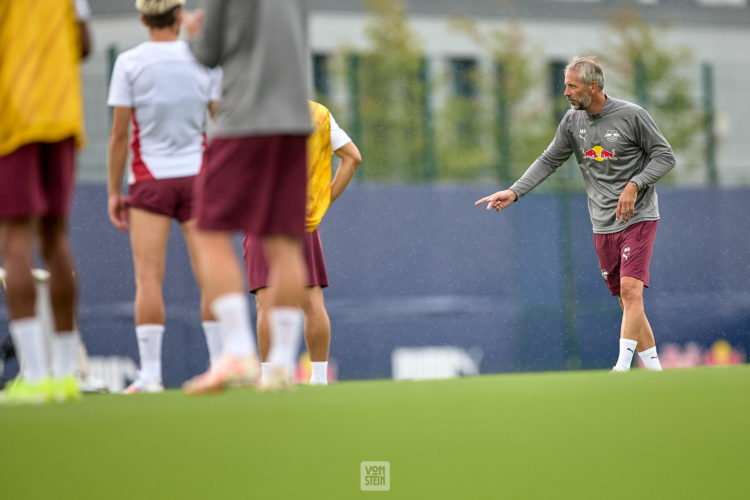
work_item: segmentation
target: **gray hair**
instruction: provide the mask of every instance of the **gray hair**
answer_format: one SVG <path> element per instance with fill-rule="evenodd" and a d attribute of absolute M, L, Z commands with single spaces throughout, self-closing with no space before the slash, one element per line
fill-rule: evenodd
<path fill-rule="evenodd" d="M 600 90 L 604 91 L 604 78 L 605 80 L 604 70 L 601 65 L 597 62 L 593 56 L 587 56 L 583 57 L 576 57 L 571 60 L 565 69 L 566 76 L 570 71 L 577 70 L 578 72 L 578 79 L 586 85 L 594 81 L 596 81 Z"/>

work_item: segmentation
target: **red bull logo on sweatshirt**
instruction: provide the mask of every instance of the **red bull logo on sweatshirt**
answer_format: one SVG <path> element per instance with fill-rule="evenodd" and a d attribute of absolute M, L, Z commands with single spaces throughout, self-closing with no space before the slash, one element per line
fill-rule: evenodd
<path fill-rule="evenodd" d="M 609 151 L 598 145 L 588 150 L 583 150 L 583 155 L 585 159 L 592 159 L 599 162 L 607 160 L 616 160 L 615 150 Z"/>

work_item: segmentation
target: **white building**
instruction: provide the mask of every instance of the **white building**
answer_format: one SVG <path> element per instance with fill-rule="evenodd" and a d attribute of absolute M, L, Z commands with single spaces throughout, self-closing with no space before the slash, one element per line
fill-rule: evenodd
<path fill-rule="evenodd" d="M 628 6 L 634 7 L 642 18 L 669 25 L 664 35 L 670 45 L 691 47 L 695 57 L 687 76 L 694 81 L 694 98 L 697 104 L 702 104 L 701 66 L 708 62 L 713 69 L 717 143 L 716 162 L 721 185 L 750 185 L 750 100 L 746 96 L 750 81 L 750 6 L 746 0 L 466 0 L 459 2 L 444 0 L 406 0 L 410 25 L 422 40 L 424 53 L 434 68 L 460 67 L 468 62 L 481 68 L 489 64 L 487 54 L 468 38 L 449 26 L 449 16 L 457 15 L 476 20 L 481 28 L 502 27 L 513 21 L 520 21 L 525 37 L 539 49 L 541 59 L 550 64 L 563 64 L 574 56 L 607 49 L 602 46 L 610 30 L 609 18 Z M 106 107 L 107 78 L 111 56 L 143 41 L 147 34 L 138 19 L 133 0 L 90 0 L 93 16 L 91 23 L 94 45 L 94 55 L 83 65 L 87 124 L 90 144 L 81 157 L 82 179 L 102 179 L 106 176 L 105 167 L 109 113 Z M 345 47 L 365 49 L 368 18 L 365 0 L 310 0 L 310 37 L 316 86 L 320 89 L 327 81 L 326 59 Z M 328 89 L 332 99 L 346 101 L 345 88 L 334 85 Z M 684 183 L 701 183 L 706 175 L 700 172 L 680 179 Z M 187 8 L 196 7 L 197 0 L 187 0 Z"/>

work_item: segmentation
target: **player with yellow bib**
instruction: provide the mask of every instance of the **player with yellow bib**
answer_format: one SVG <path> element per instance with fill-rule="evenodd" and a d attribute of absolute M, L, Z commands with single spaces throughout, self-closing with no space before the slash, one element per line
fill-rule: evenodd
<path fill-rule="evenodd" d="M 73 192 L 76 148 L 83 146 L 84 132 L 79 62 L 87 47 L 72 0 L 36 0 L 32 1 L 0 1 L 0 144 L 0 251 L 6 271 L 5 282 L 10 320 L 10 331 L 21 362 L 21 372 L 5 393 L 5 400 L 16 403 L 37 403 L 75 399 L 80 396 L 80 389 L 74 373 L 79 340 L 75 333 L 76 287 L 73 262 L 67 230 L 67 220 Z M 50 354 L 52 369 L 49 374 L 42 319 L 35 314 L 36 292 L 31 270 L 38 236 L 42 257 L 50 274 L 49 284 L 54 323 Z"/>
<path fill-rule="evenodd" d="M 317 102 L 309 102 L 314 129 L 308 140 L 307 148 L 308 160 L 308 179 L 306 217 L 306 233 L 303 239 L 304 253 L 308 271 L 308 284 L 303 302 L 303 309 L 305 316 L 305 338 L 310 356 L 312 370 L 310 384 L 327 385 L 327 370 L 330 341 L 330 323 L 324 304 L 322 289 L 329 286 L 318 227 L 327 209 L 346 189 L 361 161 L 359 150 L 344 131 L 339 126 L 327 108 Z M 246 233 L 243 246 L 249 290 L 255 294 L 258 316 L 258 343 L 262 364 L 261 384 L 271 384 L 270 367 L 267 361 L 270 343 L 267 315 L 268 307 L 268 275 L 269 269 L 262 242 L 259 238 Z M 341 159 L 336 175 L 332 177 L 332 153 Z M 296 349 L 296 345 L 289 345 L 288 349 Z"/>

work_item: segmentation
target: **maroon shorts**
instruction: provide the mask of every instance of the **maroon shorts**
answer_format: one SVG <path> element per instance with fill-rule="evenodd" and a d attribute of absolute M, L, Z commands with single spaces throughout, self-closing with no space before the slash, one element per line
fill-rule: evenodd
<path fill-rule="evenodd" d="M 40 215 L 64 217 L 69 213 L 74 186 L 75 170 L 75 143 L 72 137 L 56 143 L 33 143 L 25 145 L 5 156 L 0 157 L 0 219 L 25 218 Z"/>
<path fill-rule="evenodd" d="M 173 218 L 182 223 L 191 219 L 192 213 L 193 187 L 196 176 L 187 177 L 145 180 L 129 185 L 129 195 L 126 200 L 126 204 L 130 207 Z"/>
<path fill-rule="evenodd" d="M 647 288 L 649 284 L 649 268 L 657 227 L 659 221 L 645 221 L 632 225 L 620 232 L 609 234 L 594 234 L 594 244 L 599 260 L 602 275 L 613 296 L 620 296 L 620 280 L 621 276 L 633 277 L 642 281 Z"/>
<path fill-rule="evenodd" d="M 307 180 L 307 136 L 276 135 L 213 139 L 207 148 L 204 165 L 195 182 L 196 223 L 199 229 L 217 231 L 243 231 L 260 236 L 273 235 L 287 235 L 301 238 L 305 232 L 306 188 Z"/>
<path fill-rule="evenodd" d="M 251 234 L 246 234 L 243 240 L 243 254 L 246 267 L 248 285 L 249 291 L 254 292 L 261 288 L 268 287 L 269 268 L 265 256 L 262 239 Z M 316 228 L 313 232 L 306 232 L 303 238 L 303 247 L 308 276 L 308 286 L 319 286 L 323 288 L 329 286 L 319 232 Z"/>

